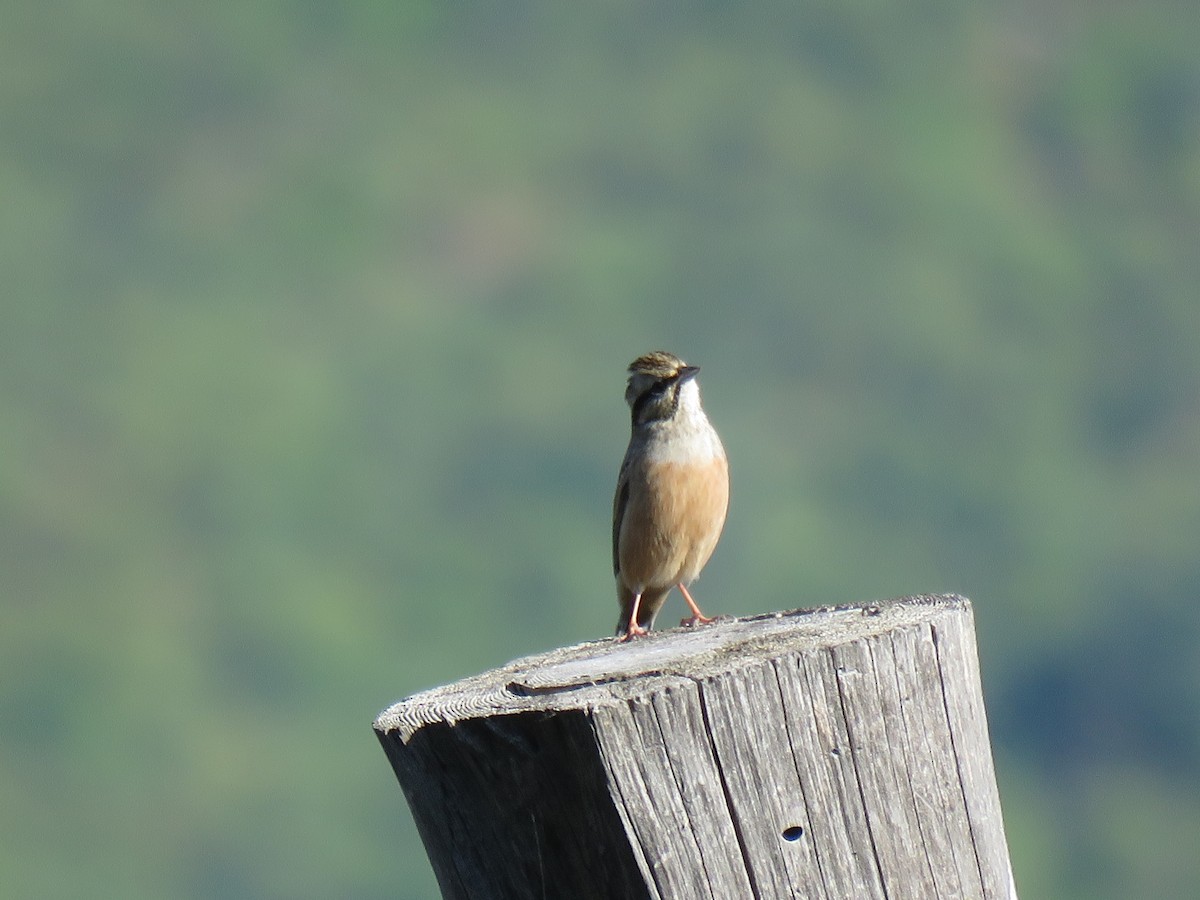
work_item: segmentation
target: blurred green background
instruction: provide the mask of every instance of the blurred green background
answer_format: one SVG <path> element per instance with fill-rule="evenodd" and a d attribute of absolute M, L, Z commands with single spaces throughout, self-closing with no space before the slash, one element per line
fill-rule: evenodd
<path fill-rule="evenodd" d="M 4 897 L 434 898 L 434 880 L 370 720 L 394 699 L 531 652 L 610 634 L 617 618 L 609 564 L 610 495 L 628 431 L 622 370 L 636 354 L 662 346 L 702 365 L 706 404 L 733 461 L 733 502 L 725 537 L 696 592 L 706 609 L 736 614 L 953 589 L 974 598 L 990 718 L 1017 884 L 1025 898 L 1184 897 L 1200 882 L 1200 302 L 1200 6 L 1194 3 L 1001 2 L 682 4 L 624 3 L 66 3 L 11 6 L 0 37 L 0 885 Z"/>

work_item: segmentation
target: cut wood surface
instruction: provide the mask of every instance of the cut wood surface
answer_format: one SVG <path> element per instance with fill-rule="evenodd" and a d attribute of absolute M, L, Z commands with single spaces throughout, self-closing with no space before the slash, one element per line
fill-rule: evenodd
<path fill-rule="evenodd" d="M 970 603 L 957 596 L 921 596 L 886 602 L 721 620 L 707 627 L 658 632 L 632 642 L 596 641 L 531 657 L 403 700 L 381 714 L 374 725 L 414 815 L 445 898 L 504 898 L 1015 898 L 981 694 Z"/>

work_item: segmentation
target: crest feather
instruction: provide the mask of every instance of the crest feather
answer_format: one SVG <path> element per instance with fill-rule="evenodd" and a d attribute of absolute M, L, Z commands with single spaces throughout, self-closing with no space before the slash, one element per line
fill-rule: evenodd
<path fill-rule="evenodd" d="M 644 375 L 654 378 L 670 377 L 678 373 L 686 364 L 682 359 L 668 352 L 659 350 L 650 352 L 639 357 L 630 364 L 628 371 L 631 376 Z"/>

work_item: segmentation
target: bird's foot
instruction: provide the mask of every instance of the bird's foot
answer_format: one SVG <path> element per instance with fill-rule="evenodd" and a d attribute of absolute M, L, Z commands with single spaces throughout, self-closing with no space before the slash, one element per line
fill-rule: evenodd
<path fill-rule="evenodd" d="M 680 627 L 696 627 L 702 625 L 709 624 L 715 621 L 715 617 L 709 617 L 704 615 L 683 583 L 679 583 L 678 587 L 692 612 L 692 616 L 681 620 Z"/>
<path fill-rule="evenodd" d="M 648 634 L 648 629 L 635 623 L 631 623 L 625 633 L 618 638 L 618 642 L 627 642 L 635 638 L 644 636 Z"/>

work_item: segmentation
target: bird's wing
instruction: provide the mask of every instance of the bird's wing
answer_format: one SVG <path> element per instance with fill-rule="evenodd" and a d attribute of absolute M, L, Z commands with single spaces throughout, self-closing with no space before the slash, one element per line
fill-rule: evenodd
<path fill-rule="evenodd" d="M 613 568 L 614 576 L 618 575 L 620 570 L 619 559 L 619 543 L 621 528 L 629 497 L 629 464 L 627 459 L 621 469 L 614 498 L 613 519 L 612 550 Z"/>

